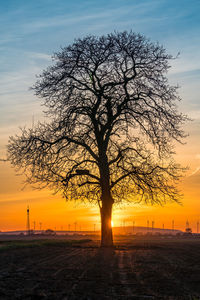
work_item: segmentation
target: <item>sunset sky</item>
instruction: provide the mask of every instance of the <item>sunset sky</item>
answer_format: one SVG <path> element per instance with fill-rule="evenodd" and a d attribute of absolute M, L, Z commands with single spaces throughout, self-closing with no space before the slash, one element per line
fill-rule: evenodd
<path fill-rule="evenodd" d="M 146 226 L 147 220 L 155 222 L 155 227 L 162 227 L 163 222 L 166 228 L 171 228 L 173 218 L 175 222 L 175 229 L 185 229 L 186 219 L 195 233 L 197 222 L 200 218 L 200 57 L 200 0 L 194 0 L 109 0 L 90 1 L 78 0 L 74 1 L 62 0 L 43 0 L 37 1 L 13 0 L 1 1 L 0 16 L 0 158 L 6 158 L 6 147 L 9 136 L 19 133 L 19 127 L 24 125 L 28 127 L 42 118 L 42 109 L 40 102 L 29 88 L 35 83 L 37 75 L 51 63 L 51 55 L 62 47 L 72 43 L 75 38 L 82 37 L 89 34 L 98 35 L 106 34 L 115 30 L 119 31 L 130 30 L 143 34 L 153 41 L 157 41 L 165 47 L 169 53 L 175 56 L 180 52 L 179 57 L 173 61 L 168 76 L 170 83 L 180 86 L 179 93 L 183 100 L 179 105 L 179 110 L 188 115 L 192 119 L 183 127 L 189 135 L 185 140 L 186 144 L 176 146 L 176 160 L 189 168 L 184 178 L 180 184 L 180 188 L 184 196 L 181 206 L 177 204 L 168 204 L 164 207 L 139 205 L 134 205 L 115 207 L 113 214 L 114 226 L 119 226 L 125 221 L 127 226 L 132 224 L 133 218 L 137 226 Z M 74 230 L 74 222 L 77 222 L 77 229 L 93 230 L 93 223 L 99 230 L 100 222 L 98 209 L 94 206 L 66 202 L 60 195 L 53 195 L 49 190 L 33 191 L 30 186 L 22 190 L 23 177 L 17 175 L 7 162 L 0 162 L 0 231 L 26 229 L 26 206 L 30 206 L 31 227 L 36 221 L 36 229 L 39 229 L 39 222 L 42 222 L 42 228 L 67 229 L 69 223 Z"/>

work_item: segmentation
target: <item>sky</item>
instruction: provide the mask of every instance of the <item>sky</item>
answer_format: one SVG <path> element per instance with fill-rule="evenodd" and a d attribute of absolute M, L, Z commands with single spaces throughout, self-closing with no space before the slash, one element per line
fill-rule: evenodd
<path fill-rule="evenodd" d="M 19 133 L 19 127 L 25 126 L 30 127 L 32 123 L 42 119 L 42 109 L 40 102 L 29 88 L 34 85 L 37 76 L 48 66 L 52 64 L 52 54 L 58 51 L 63 47 L 73 42 L 75 38 L 83 37 L 88 34 L 97 35 L 107 34 L 115 30 L 119 31 L 130 30 L 143 34 L 154 42 L 158 42 L 166 48 L 169 53 L 175 56 L 180 52 L 178 58 L 172 62 L 172 67 L 168 73 L 169 83 L 181 86 L 178 91 L 183 100 L 179 103 L 179 110 L 188 115 L 192 119 L 183 127 L 188 134 L 185 145 L 176 145 L 176 160 L 189 168 L 184 178 L 180 184 L 180 188 L 184 195 L 181 206 L 177 204 L 168 204 L 164 207 L 139 205 L 122 205 L 113 210 L 113 221 L 115 226 L 119 226 L 125 221 L 127 225 L 131 225 L 134 219 L 136 225 L 145 226 L 148 219 L 155 222 L 155 227 L 161 227 L 164 222 L 166 227 L 171 228 L 172 219 L 175 219 L 175 228 L 184 230 L 187 219 L 191 227 L 196 231 L 196 224 L 200 217 L 200 92 L 199 88 L 200 74 L 200 0 L 106 0 L 90 1 L 78 0 L 74 1 L 62 0 L 42 0 L 38 1 L 16 0 L 1 1 L 0 12 L 0 158 L 6 158 L 6 147 L 9 136 Z M 30 206 L 31 225 L 35 220 L 37 229 L 41 221 L 43 228 L 67 229 L 69 223 L 73 229 L 75 221 L 81 229 L 92 230 L 94 223 L 98 229 L 100 225 L 98 209 L 94 206 L 80 204 L 72 202 L 68 203 L 59 195 L 53 195 L 49 190 L 36 191 L 28 187 L 23 189 L 22 178 L 15 173 L 8 163 L 0 162 L 0 231 L 26 229 L 26 206 Z"/>

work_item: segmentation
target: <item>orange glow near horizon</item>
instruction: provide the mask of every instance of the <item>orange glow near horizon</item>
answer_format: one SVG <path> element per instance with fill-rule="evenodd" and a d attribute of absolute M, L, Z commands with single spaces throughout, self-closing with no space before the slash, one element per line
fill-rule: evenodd
<path fill-rule="evenodd" d="M 47 229 L 49 228 L 59 230 L 75 230 L 75 221 L 77 229 L 94 231 L 94 223 L 96 230 L 100 230 L 100 216 L 98 206 L 87 204 L 72 202 L 66 202 L 61 195 L 52 195 L 52 191 L 44 190 L 35 191 L 29 185 L 22 191 L 22 176 L 16 176 L 14 171 L 6 162 L 0 162 L 0 231 L 26 230 L 26 211 L 28 204 L 30 208 L 30 224 L 33 229 L 33 223 L 35 220 L 37 231 L 40 227 L 40 223 L 42 223 L 42 229 Z M 114 206 L 112 220 L 114 227 L 124 226 L 132 226 L 134 220 L 136 226 L 147 226 L 147 220 L 151 226 L 153 220 L 155 223 L 155 228 L 162 228 L 163 224 L 165 228 L 172 229 L 172 220 L 174 220 L 174 225 L 175 229 L 185 230 L 187 220 L 195 233 L 197 230 L 197 223 L 200 219 L 200 203 L 199 199 L 200 183 L 200 171 L 198 168 L 198 162 L 199 156 L 195 156 L 191 150 L 190 152 L 194 157 L 192 160 L 186 152 L 182 151 L 184 146 L 182 146 L 177 156 L 180 163 L 184 166 L 187 164 L 191 166 L 191 168 L 183 179 L 179 186 L 181 191 L 185 195 L 182 201 L 183 205 L 179 205 L 175 203 L 169 203 L 164 206 L 153 206 L 130 204 L 122 204 L 119 206 Z M 191 142 L 190 147 L 195 144 Z"/>
<path fill-rule="evenodd" d="M 13 176 L 13 170 L 9 172 L 1 185 L 4 184 L 3 193 L 0 200 L 1 208 L 0 231 L 22 230 L 26 230 L 26 211 L 28 204 L 30 209 L 30 224 L 33 229 L 33 222 L 36 221 L 36 229 L 39 230 L 41 222 L 43 230 L 48 228 L 60 230 L 75 230 L 75 221 L 77 229 L 93 231 L 94 223 L 96 230 L 100 230 L 100 216 L 98 207 L 94 205 L 70 202 L 66 202 L 60 195 L 52 195 L 49 190 L 34 191 L 29 187 L 24 190 L 20 190 L 20 177 Z M 155 206 L 122 204 L 121 206 L 114 206 L 113 210 L 112 227 L 127 226 L 132 226 L 134 220 L 136 226 L 147 226 L 147 221 L 149 221 L 150 227 L 153 220 L 155 223 L 155 228 L 162 228 L 163 224 L 165 228 L 172 229 L 172 220 L 176 221 L 174 225 L 175 229 L 185 230 L 185 226 L 187 219 L 194 232 L 196 232 L 197 222 L 199 219 L 199 183 L 198 179 L 199 173 L 188 177 L 181 185 L 181 189 L 184 193 L 183 205 L 173 204 L 168 203 L 165 207 Z M 9 185 L 12 187 L 8 190 Z"/>
<path fill-rule="evenodd" d="M 165 126 L 168 119 L 177 104 L 177 112 L 188 115 L 189 119 L 182 127 L 178 117 L 175 121 L 186 134 L 182 145 L 172 138 L 172 148 L 168 149 L 174 153 L 174 160 L 183 167 L 189 167 L 179 185 L 180 194 L 183 194 L 182 205 L 175 203 L 168 203 L 164 206 L 128 203 L 114 206 L 112 212 L 113 227 L 136 226 L 147 226 L 151 227 L 153 222 L 155 228 L 172 229 L 172 220 L 174 220 L 174 229 L 179 229 L 185 231 L 187 219 L 193 232 L 197 232 L 197 225 L 200 220 L 200 93 L 199 84 L 200 80 L 199 21 L 199 1 L 183 1 L 184 5 L 180 6 L 178 1 L 74 1 L 20 1 L 1 1 L 1 61 L 0 80 L 1 84 L 0 109 L 0 231 L 26 230 L 27 214 L 27 205 L 30 209 L 30 222 L 31 230 L 36 225 L 36 230 L 42 229 L 71 230 L 84 230 L 99 231 L 101 228 L 99 206 L 88 203 L 67 202 L 60 194 L 53 195 L 53 191 L 47 190 L 34 190 L 29 186 L 23 187 L 24 176 L 17 176 L 14 170 L 6 160 L 7 148 L 9 137 L 22 134 L 20 128 L 33 129 L 39 123 L 47 125 L 49 121 L 53 122 L 64 116 L 66 110 L 60 111 L 70 93 L 70 88 L 65 96 L 67 80 L 59 83 L 62 88 L 61 92 L 52 89 L 49 94 L 45 88 L 38 97 L 39 91 L 29 88 L 35 86 L 36 81 L 42 81 L 43 71 L 59 62 L 53 54 L 59 52 L 60 64 L 63 58 L 61 54 L 64 47 L 72 46 L 75 39 L 93 35 L 97 37 L 111 33 L 133 30 L 151 39 L 147 43 L 159 44 L 164 49 L 159 53 L 171 57 L 168 61 L 170 67 L 167 72 L 163 74 L 162 65 L 154 80 L 148 71 L 144 77 L 144 85 L 150 83 L 149 90 L 156 89 L 156 82 L 162 80 L 162 74 L 169 79 L 169 85 L 164 99 L 158 99 L 158 105 L 168 106 L 163 101 L 169 102 L 168 96 L 172 93 L 173 87 L 179 87 L 177 92 L 182 100 L 175 103 L 173 98 L 169 114 L 160 124 L 152 111 L 148 111 L 147 107 L 152 105 L 151 93 L 148 93 L 146 107 L 135 124 L 141 123 L 140 127 L 146 126 L 148 117 L 155 123 L 156 135 L 162 134 L 160 130 Z M 93 75 L 98 75 L 100 82 L 92 81 L 90 72 L 85 76 L 82 68 L 81 75 L 84 81 L 88 78 L 89 84 L 100 91 L 100 85 L 104 86 L 103 90 L 111 96 L 119 98 L 115 104 L 122 100 L 119 96 L 121 92 L 120 84 L 116 89 L 111 85 L 111 89 L 105 86 L 106 78 L 98 68 Z M 135 83 L 131 79 L 131 69 L 124 73 L 125 69 L 130 68 L 127 58 L 122 62 L 118 76 L 124 75 L 128 79 L 126 91 L 131 94 L 138 93 Z M 60 100 L 60 109 L 57 109 L 58 117 L 48 114 L 48 107 L 45 102 L 52 106 L 57 96 Z M 139 133 L 146 147 L 152 149 L 147 144 L 145 136 L 135 127 L 135 139 Z M 103 114 L 98 114 L 104 125 L 107 117 Z M 93 62 L 104 54 L 102 48 Z M 143 77 L 145 70 L 139 71 L 136 62 L 135 67 Z M 163 116 L 166 108 L 157 110 Z M 138 61 L 141 51 L 137 50 L 136 57 Z M 112 113 L 116 116 L 119 107 L 114 109 Z M 141 104 L 136 101 L 136 113 Z M 87 92 L 83 91 L 84 95 L 88 96 Z M 104 98 L 102 105 L 107 102 Z M 111 110 L 107 105 L 107 112 Z M 116 130 L 116 137 L 120 133 Z M 141 91 L 148 89 L 142 87 Z M 102 108 L 100 104 L 98 111 Z M 148 57 L 148 53 L 143 55 Z M 154 70 L 152 65 L 152 75 Z"/>

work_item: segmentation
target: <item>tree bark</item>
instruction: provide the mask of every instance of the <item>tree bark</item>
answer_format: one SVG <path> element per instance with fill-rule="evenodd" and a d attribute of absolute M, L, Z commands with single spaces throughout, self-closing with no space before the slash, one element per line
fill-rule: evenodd
<path fill-rule="evenodd" d="M 111 222 L 112 214 L 112 208 L 113 202 L 111 201 L 102 201 L 102 207 L 100 208 L 101 220 L 101 247 L 113 247 L 113 238 Z"/>

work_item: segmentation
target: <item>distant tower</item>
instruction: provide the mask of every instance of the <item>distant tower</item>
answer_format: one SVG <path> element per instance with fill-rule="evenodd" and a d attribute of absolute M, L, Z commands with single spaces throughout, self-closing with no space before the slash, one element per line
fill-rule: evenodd
<path fill-rule="evenodd" d="M 172 229 L 174 232 L 174 220 L 172 220 Z"/>
<path fill-rule="evenodd" d="M 35 233 L 36 224 L 35 220 L 34 222 L 33 220 L 33 229 Z"/>
<path fill-rule="evenodd" d="M 190 228 L 189 222 L 187 219 L 186 223 L 186 227 L 185 232 L 189 234 L 192 234 L 192 228 Z"/>
<path fill-rule="evenodd" d="M 27 224 L 26 225 L 27 235 L 30 235 L 30 224 L 29 211 L 29 206 L 27 206 Z"/>
<path fill-rule="evenodd" d="M 152 231 L 154 231 L 154 227 L 155 223 L 156 222 L 152 221 Z"/>
<path fill-rule="evenodd" d="M 133 223 L 132 232 L 134 236 L 135 226 L 135 221 L 133 219 Z"/>

